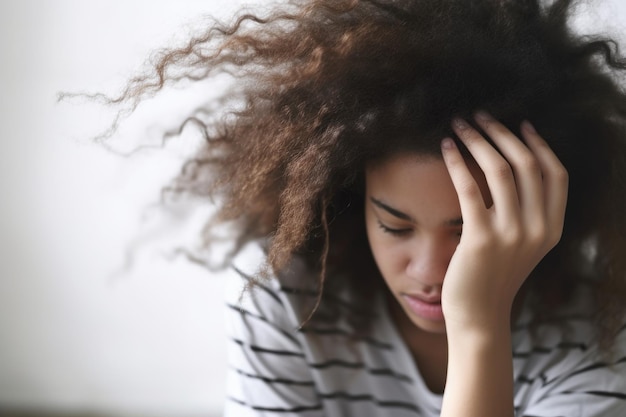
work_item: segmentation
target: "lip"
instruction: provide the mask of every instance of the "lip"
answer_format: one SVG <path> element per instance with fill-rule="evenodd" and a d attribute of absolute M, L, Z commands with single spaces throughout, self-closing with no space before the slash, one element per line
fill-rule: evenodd
<path fill-rule="evenodd" d="M 419 295 L 402 294 L 403 299 L 408 307 L 415 315 L 427 320 L 436 321 L 443 321 L 444 317 L 442 309 L 440 296 L 430 297 L 426 297 Z"/>

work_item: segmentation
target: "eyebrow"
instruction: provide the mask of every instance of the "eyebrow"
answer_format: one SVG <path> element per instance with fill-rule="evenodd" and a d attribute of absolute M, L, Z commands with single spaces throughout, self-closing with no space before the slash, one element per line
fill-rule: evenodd
<path fill-rule="evenodd" d="M 395 217 L 404 220 L 409 221 L 413 223 L 417 223 L 412 217 L 407 214 L 392 207 L 373 197 L 370 197 L 371 202 L 376 206 L 384 210 Z M 463 219 L 460 217 L 444 221 L 444 224 L 450 226 L 459 226 L 463 225 Z"/>
<path fill-rule="evenodd" d="M 412 217 L 407 214 L 400 211 L 378 200 L 373 197 L 370 197 L 370 199 L 374 205 L 386 211 L 392 215 L 400 219 L 410 221 L 414 223 L 416 223 L 414 219 Z"/>

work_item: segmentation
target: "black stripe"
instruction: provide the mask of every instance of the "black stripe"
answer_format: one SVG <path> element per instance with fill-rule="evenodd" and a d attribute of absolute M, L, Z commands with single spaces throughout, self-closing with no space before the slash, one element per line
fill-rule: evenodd
<path fill-rule="evenodd" d="M 341 367 L 353 369 L 365 369 L 365 364 L 361 362 L 349 362 L 338 359 L 335 359 L 320 363 L 313 363 L 308 365 L 315 369 L 324 369 L 336 366 Z"/>
<path fill-rule="evenodd" d="M 619 364 L 626 363 L 626 357 L 623 357 L 612 363 L 600 362 L 595 363 L 571 372 L 564 378 L 569 378 L 579 374 L 591 371 L 598 369 L 611 367 Z M 562 377 L 562 375 L 556 376 L 549 380 L 547 376 L 543 373 L 533 378 L 525 375 L 521 375 L 516 378 L 516 382 L 522 383 L 531 384 L 538 378 L 542 380 L 543 386 L 550 384 Z"/>
<path fill-rule="evenodd" d="M 305 357 L 303 353 L 299 352 L 280 350 L 271 349 L 257 346 L 255 345 L 247 344 L 240 340 L 233 338 L 231 340 L 241 346 L 246 347 L 255 352 L 273 354 L 283 356 Z"/>
<path fill-rule="evenodd" d="M 520 375 L 515 379 L 515 383 L 526 384 L 531 385 L 536 380 L 524 375 Z"/>
<path fill-rule="evenodd" d="M 336 328 L 332 329 L 326 329 L 315 327 L 306 326 L 308 327 L 299 329 L 300 332 L 305 333 L 312 333 L 320 335 L 339 335 L 364 341 L 368 344 L 382 349 L 393 350 L 394 346 L 391 344 L 379 341 L 375 339 L 368 337 L 360 337 L 356 335 L 345 330 Z"/>
<path fill-rule="evenodd" d="M 250 312 L 237 305 L 227 304 L 227 307 L 239 313 L 243 316 L 248 316 L 263 322 L 270 326 L 275 330 L 282 334 L 293 342 L 299 347 L 301 347 L 301 344 L 295 336 L 295 335 L 277 326 L 264 317 L 258 314 Z"/>
<path fill-rule="evenodd" d="M 383 407 L 398 408 L 402 408 L 409 409 L 418 413 L 421 414 L 421 409 L 417 406 L 413 404 L 400 402 L 396 401 L 379 401 L 377 404 Z"/>
<path fill-rule="evenodd" d="M 536 381 L 534 380 L 540 379 L 542 384 L 542 386 L 544 386 L 548 384 L 548 380 L 544 373 L 542 373 L 537 376 L 533 378 L 529 376 L 524 375 L 520 375 L 516 378 L 515 382 L 518 383 L 531 385 Z"/>
<path fill-rule="evenodd" d="M 535 354 L 548 354 L 556 350 L 572 350 L 577 349 L 583 351 L 587 351 L 588 347 L 585 343 L 571 342 L 562 342 L 553 347 L 533 347 L 533 349 L 529 351 L 523 352 L 513 352 L 513 358 L 527 358 Z"/>
<path fill-rule="evenodd" d="M 548 417 L 546 416 L 540 416 L 525 414 L 521 416 L 524 417 Z M 549 416 L 552 417 L 566 417 L 564 416 Z"/>
<path fill-rule="evenodd" d="M 310 297 L 317 297 L 319 293 L 315 290 L 300 288 L 286 287 L 288 286 L 281 285 L 280 288 L 281 291 L 287 294 L 296 295 L 298 295 Z"/>
<path fill-rule="evenodd" d="M 324 294 L 324 300 L 328 302 L 332 302 L 341 307 L 350 310 L 354 313 L 357 313 L 367 317 L 375 318 L 379 315 L 370 310 L 363 309 L 358 306 L 332 294 L 328 293 L 329 294 Z M 280 290 L 287 294 L 304 296 L 309 297 L 318 297 L 318 290 L 302 289 L 294 288 L 281 285 Z"/>
<path fill-rule="evenodd" d="M 245 406 L 254 410 L 281 413 L 293 413 L 311 411 L 320 410 L 322 409 L 322 405 L 299 406 L 291 408 L 262 407 L 250 405 L 243 401 L 236 399 L 232 397 L 229 397 L 229 400 L 237 403 L 243 406 Z"/>
<path fill-rule="evenodd" d="M 553 350 L 552 349 L 543 347 L 536 347 L 531 350 L 532 351 L 522 352 L 517 352 L 513 351 L 512 356 L 514 358 L 526 358 L 533 355 L 534 354 L 545 354 L 549 353 Z"/>
<path fill-rule="evenodd" d="M 412 379 L 406 375 L 399 373 L 387 368 L 371 369 L 366 367 L 366 365 L 362 362 L 350 362 L 338 359 L 334 359 L 326 362 L 318 363 L 309 363 L 309 367 L 319 370 L 324 370 L 333 367 L 338 367 L 352 369 L 363 369 L 371 375 L 385 377 L 389 376 L 406 382 L 413 383 Z"/>
<path fill-rule="evenodd" d="M 560 394 L 585 394 L 604 397 L 615 398 L 623 400 L 626 400 L 626 393 L 615 392 L 601 391 L 565 391 Z"/>
<path fill-rule="evenodd" d="M 567 315 L 551 317 L 543 319 L 537 322 L 532 321 L 521 323 L 515 324 L 512 328 L 512 332 L 518 332 L 533 327 L 540 327 L 546 325 L 555 324 L 559 324 L 572 321 L 590 321 L 591 317 L 589 315 L 575 314 Z"/>
<path fill-rule="evenodd" d="M 421 409 L 414 404 L 397 401 L 385 401 L 377 399 L 370 394 L 352 394 L 341 391 L 330 393 L 319 393 L 320 397 L 325 400 L 345 400 L 353 402 L 364 401 L 370 401 L 381 407 L 390 408 L 401 408 L 413 411 L 417 413 L 421 413 Z"/>
<path fill-rule="evenodd" d="M 622 363 L 626 363 L 626 357 L 622 357 L 613 363 L 599 362 L 590 365 L 574 371 L 567 375 L 566 378 L 570 378 L 573 376 L 588 372 L 597 369 L 606 368 L 617 365 Z M 552 382 L 560 377 L 559 375 L 551 380 L 546 382 L 546 385 Z"/>
<path fill-rule="evenodd" d="M 548 385 L 562 378 L 570 378 L 576 375 L 591 371 L 598 369 L 611 367 L 626 362 L 626 357 L 622 357 L 614 363 L 598 362 L 579 369 L 573 371 L 565 376 L 561 375 L 556 376 L 549 380 L 547 376 L 543 373 L 536 377 L 541 379 L 544 386 Z M 533 379 L 527 376 L 521 376 L 517 378 L 521 382 L 532 383 Z"/>
<path fill-rule="evenodd" d="M 255 288 L 260 288 L 269 295 L 282 306 L 283 303 L 279 296 L 272 290 L 266 286 L 262 284 L 257 280 L 256 280 L 251 276 L 245 273 L 233 265 L 233 269 L 243 278 L 249 283 L 253 284 Z"/>
<path fill-rule="evenodd" d="M 324 399 L 342 399 L 350 401 L 375 401 L 374 397 L 369 394 L 351 394 L 341 391 L 326 394 L 320 393 L 319 396 Z"/>
<path fill-rule="evenodd" d="M 520 417 L 566 417 L 562 415 L 556 416 L 555 415 L 545 416 L 546 415 L 541 416 L 526 414 L 524 414 Z M 514 412 L 517 416 L 517 414 L 520 410 L 523 407 L 519 406 L 515 406 L 514 408 Z"/>
<path fill-rule="evenodd" d="M 308 386 L 313 386 L 315 382 L 311 381 L 300 381 L 292 380 L 284 378 L 271 378 L 253 374 L 244 371 L 236 368 L 231 368 L 239 374 L 252 379 L 257 379 L 262 381 L 268 384 L 283 384 L 287 385 Z"/>
<path fill-rule="evenodd" d="M 393 370 L 389 369 L 382 368 L 380 369 L 369 369 L 368 372 L 373 375 L 378 376 L 390 376 L 400 380 L 404 380 L 404 381 L 412 383 L 413 381 L 411 378 L 406 375 L 394 372 Z"/>

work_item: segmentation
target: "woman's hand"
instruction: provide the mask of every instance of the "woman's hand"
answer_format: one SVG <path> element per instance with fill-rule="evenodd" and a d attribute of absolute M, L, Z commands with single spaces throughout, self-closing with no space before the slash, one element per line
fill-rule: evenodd
<path fill-rule="evenodd" d="M 562 233 L 567 196 L 568 176 L 566 170 L 547 144 L 527 121 L 522 124 L 523 142 L 490 115 L 481 112 L 476 115 L 476 122 L 495 145 L 490 144 L 480 133 L 463 120 L 458 119 L 453 122 L 453 128 L 476 162 L 465 160 L 452 140 L 446 138 L 442 143 L 443 157 L 458 195 L 463 218 L 463 233 L 459 244 L 449 264 L 442 289 L 442 305 L 448 330 L 457 325 L 466 330 L 487 331 L 491 328 L 509 326 L 513 301 L 522 284 L 537 264 L 559 241 Z M 471 167 L 476 164 L 484 175 L 489 195 L 483 196 L 479 183 L 483 180 L 480 175 L 473 175 Z"/>
<path fill-rule="evenodd" d="M 447 377 L 441 417 L 471 416 L 492 417 L 513 416 L 513 378 L 510 325 L 512 305 L 518 291 L 530 273 L 539 262 L 559 241 L 562 233 L 567 196 L 568 175 L 562 164 L 544 141 L 526 121 L 522 126 L 523 142 L 500 123 L 484 113 L 476 115 L 476 122 L 494 144 L 489 143 L 480 133 L 461 120 L 454 120 L 453 129 L 476 161 L 465 160 L 451 139 L 444 139 L 442 146 L 443 157 L 458 196 L 463 218 L 463 233 L 447 269 L 442 288 L 442 306 L 445 319 L 448 345 L 448 360 Z"/>

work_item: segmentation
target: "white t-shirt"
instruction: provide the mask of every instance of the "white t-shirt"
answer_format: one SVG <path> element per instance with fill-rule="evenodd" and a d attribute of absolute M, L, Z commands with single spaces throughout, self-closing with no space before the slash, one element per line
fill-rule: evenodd
<path fill-rule="evenodd" d="M 225 417 L 265 416 L 311 416 L 340 417 L 355 416 L 434 417 L 440 415 L 442 396 L 431 392 L 423 381 L 410 353 L 391 320 L 382 295 L 372 307 L 371 332 L 367 337 L 358 337 L 345 320 L 339 319 L 335 324 L 300 330 L 302 304 L 310 305 L 315 296 L 309 281 L 294 279 L 292 284 L 273 280 L 241 295 L 242 286 L 255 271 L 263 254 L 259 247 L 249 247 L 242 257 L 248 264 L 236 268 L 228 290 L 227 315 L 230 336 L 229 369 Z M 592 339 L 591 323 L 578 311 L 565 309 L 559 313 L 565 326 L 548 323 L 537 326 L 533 338 L 527 324 L 530 312 L 525 311 L 513 328 L 514 402 L 516 417 L 581 417 L 626 416 L 626 329 L 622 327 L 611 359 L 602 357 Z M 327 302 L 336 302 L 340 310 L 353 308 L 348 297 L 338 295 Z M 296 267 L 289 272 L 295 277 L 302 272 Z"/>

